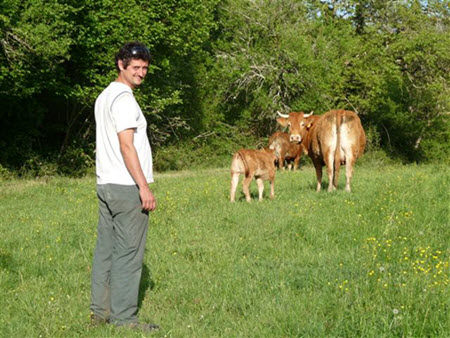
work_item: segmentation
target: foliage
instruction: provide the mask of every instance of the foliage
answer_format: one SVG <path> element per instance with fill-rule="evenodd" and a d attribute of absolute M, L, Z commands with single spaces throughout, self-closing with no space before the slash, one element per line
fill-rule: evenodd
<path fill-rule="evenodd" d="M 171 149 L 209 133 L 220 134 L 223 122 L 245 134 L 250 133 L 256 137 L 245 147 L 254 147 L 277 128 L 274 118 L 277 111 L 301 110 L 321 114 L 330 109 L 343 108 L 357 110 L 365 127 L 380 135 L 380 147 L 387 153 L 409 162 L 441 161 L 450 158 L 450 94 L 449 14 L 448 0 L 417 1 L 347 0 L 260 1 L 230 0 L 221 1 L 169 0 L 119 2 L 84 0 L 8 0 L 0 2 L 0 98 L 2 102 L 0 133 L 0 162 L 5 169 L 18 170 L 37 157 L 58 167 L 64 166 L 66 157 L 80 156 L 76 163 L 93 163 L 95 136 L 93 105 L 97 96 L 116 75 L 112 56 L 125 41 L 140 40 L 149 46 L 154 57 L 148 78 L 135 94 L 147 117 L 151 142 L 159 159 Z M 207 155 L 198 151 L 194 141 L 190 158 Z M 71 172 L 68 166 L 56 170 L 61 173 Z M 75 174 L 84 170 L 74 165 Z"/>
<path fill-rule="evenodd" d="M 13 175 L 10 170 L 7 169 L 0 165 L 0 182 L 2 182 L 13 178 Z"/>

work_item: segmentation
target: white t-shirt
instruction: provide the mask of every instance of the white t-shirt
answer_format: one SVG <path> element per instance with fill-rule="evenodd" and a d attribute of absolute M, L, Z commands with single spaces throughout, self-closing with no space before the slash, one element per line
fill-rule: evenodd
<path fill-rule="evenodd" d="M 120 82 L 112 82 L 98 97 L 95 104 L 96 136 L 96 164 L 97 184 L 107 184 L 134 185 L 136 184 L 134 180 L 126 167 L 120 148 L 118 133 L 127 129 L 134 129 L 134 145 L 136 149 L 143 173 L 148 183 L 153 182 L 152 154 L 146 131 L 147 127 L 147 122 L 134 96 L 130 87 Z"/>

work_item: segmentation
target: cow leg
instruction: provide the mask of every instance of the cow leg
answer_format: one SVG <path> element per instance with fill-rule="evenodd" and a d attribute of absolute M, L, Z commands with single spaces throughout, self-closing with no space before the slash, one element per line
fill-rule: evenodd
<path fill-rule="evenodd" d="M 297 156 L 294 161 L 294 171 L 296 171 L 298 169 L 300 160 L 302 158 L 299 156 Z"/>
<path fill-rule="evenodd" d="M 347 159 L 346 168 L 346 182 L 345 191 L 350 192 L 351 192 L 351 184 L 350 186 L 352 176 L 353 168 L 355 161 L 352 157 L 351 159 Z"/>
<path fill-rule="evenodd" d="M 281 155 L 279 159 L 278 166 L 279 170 L 284 170 L 284 157 L 282 156 Z"/>
<path fill-rule="evenodd" d="M 334 178 L 334 153 L 330 151 L 328 155 L 328 158 L 325 159 L 327 171 L 328 181 L 329 179 L 328 190 L 329 192 L 333 191 L 335 188 L 333 184 Z"/>
<path fill-rule="evenodd" d="M 237 187 L 239 180 L 239 173 L 233 172 L 231 175 L 231 183 L 230 200 L 231 202 L 235 202 L 235 196 Z"/>
<path fill-rule="evenodd" d="M 320 193 L 322 181 L 322 165 L 319 163 L 314 163 L 315 168 L 316 172 L 317 180 L 317 186 L 316 191 Z"/>
<path fill-rule="evenodd" d="M 260 203 L 263 199 L 264 185 L 263 179 L 261 178 L 257 178 L 256 180 L 258 188 L 259 200 Z"/>
<path fill-rule="evenodd" d="M 290 171 L 292 170 L 292 162 L 288 162 L 287 164 L 287 168 L 289 172 Z"/>
<path fill-rule="evenodd" d="M 341 161 L 340 156 L 336 156 L 334 162 L 334 167 L 333 184 L 333 189 L 337 189 L 338 185 L 340 171 Z"/>
<path fill-rule="evenodd" d="M 253 177 L 253 175 L 247 175 L 243 181 L 243 191 L 246 197 L 246 201 L 248 202 L 252 202 L 251 201 L 249 190 L 249 186 Z"/>
<path fill-rule="evenodd" d="M 274 199 L 274 187 L 275 175 L 274 175 L 270 177 L 269 176 L 270 184 L 270 199 Z"/>

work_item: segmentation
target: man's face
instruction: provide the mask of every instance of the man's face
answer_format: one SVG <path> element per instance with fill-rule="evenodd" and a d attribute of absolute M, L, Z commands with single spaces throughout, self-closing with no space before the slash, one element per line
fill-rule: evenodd
<path fill-rule="evenodd" d="M 127 85 L 133 89 L 141 84 L 147 73 L 148 69 L 148 62 L 140 59 L 132 59 L 128 64 L 127 68 L 124 68 L 123 61 L 121 60 L 118 61 L 118 64 L 120 71 L 119 77 L 120 81 Z"/>

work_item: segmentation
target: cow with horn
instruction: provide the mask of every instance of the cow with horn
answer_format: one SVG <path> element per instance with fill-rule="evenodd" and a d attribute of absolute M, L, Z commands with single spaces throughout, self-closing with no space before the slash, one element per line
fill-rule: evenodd
<path fill-rule="evenodd" d="M 305 152 L 311 159 L 315 167 L 317 178 L 317 191 L 321 191 L 322 173 L 322 169 L 324 165 L 327 167 L 327 172 L 329 180 L 328 191 L 332 191 L 337 188 L 340 168 L 341 165 L 346 165 L 346 180 L 345 191 L 351 192 L 350 184 L 354 165 L 356 161 L 363 153 L 366 142 L 366 136 L 359 117 L 354 112 L 345 110 L 332 110 L 321 116 L 313 115 L 313 112 L 306 114 L 302 112 L 292 112 L 288 114 L 284 114 L 277 112 L 280 117 L 276 121 L 281 125 L 289 128 L 290 138 L 290 142 L 301 143 Z"/>

